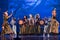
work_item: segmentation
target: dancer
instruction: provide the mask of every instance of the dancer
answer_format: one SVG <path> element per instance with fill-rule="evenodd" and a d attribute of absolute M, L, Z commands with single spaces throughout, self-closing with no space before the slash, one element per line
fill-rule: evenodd
<path fill-rule="evenodd" d="M 34 32 L 39 34 L 40 32 L 40 24 L 39 23 L 40 19 L 40 15 L 38 14 L 36 14 L 35 17 L 35 23 L 34 27 L 35 25 L 35 31 L 37 32 Z"/>
<path fill-rule="evenodd" d="M 2 35 L 7 34 L 11 34 L 12 32 L 11 28 L 8 22 L 8 20 L 12 15 L 12 14 L 8 16 L 7 10 L 5 13 L 4 11 L 3 18 L 4 18 L 2 28 L 2 34 L 1 32 Z M 10 39 L 11 39 L 11 38 L 10 37 Z"/>
<path fill-rule="evenodd" d="M 34 16 L 33 18 L 32 14 L 29 15 L 30 18 L 28 19 L 29 21 L 29 33 L 33 34 L 35 32 L 34 25 Z"/>
<path fill-rule="evenodd" d="M 48 39 L 49 37 L 50 29 L 51 23 L 50 25 L 51 19 L 49 17 L 49 20 L 46 16 L 44 20 L 45 22 L 44 29 L 43 36 L 44 38 L 46 33 L 47 35 Z"/>
<path fill-rule="evenodd" d="M 19 34 L 24 34 L 25 32 L 24 25 L 22 24 L 24 24 L 23 20 L 19 20 L 20 31 Z"/>
<path fill-rule="evenodd" d="M 29 25 L 27 16 L 24 16 L 24 20 L 23 18 L 24 24 L 23 23 L 25 30 L 25 34 L 28 34 L 29 30 Z"/>
<path fill-rule="evenodd" d="M 16 29 L 16 19 L 12 17 L 12 19 L 10 23 L 12 26 L 13 33 L 15 36 L 13 37 L 16 37 L 17 34 Z"/>
<path fill-rule="evenodd" d="M 58 34 L 58 31 L 59 23 L 56 19 L 56 7 L 52 12 L 51 24 L 51 26 L 50 30 L 51 28 L 50 32 Z"/>
<path fill-rule="evenodd" d="M 45 22 L 42 18 L 39 23 L 40 23 L 40 33 L 43 34 L 43 33 Z"/>
<path fill-rule="evenodd" d="M 7 34 L 12 33 L 12 31 L 8 22 L 8 17 L 9 19 L 12 15 L 12 14 L 8 16 L 7 10 L 5 13 L 4 11 L 3 18 L 4 18 L 3 23 L 2 30 L 3 28 L 2 33 L 3 34 Z"/>
<path fill-rule="evenodd" d="M 56 40 L 58 40 L 58 34 L 57 36 L 58 33 L 59 23 L 56 19 L 56 8 L 54 8 L 53 12 L 52 10 L 52 15 L 51 22 L 50 33 L 51 33 L 55 36 L 53 38 Z"/>

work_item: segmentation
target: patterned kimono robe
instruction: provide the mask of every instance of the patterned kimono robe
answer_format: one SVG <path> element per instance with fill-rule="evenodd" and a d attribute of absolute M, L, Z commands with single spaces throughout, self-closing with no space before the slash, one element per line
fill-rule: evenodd
<path fill-rule="evenodd" d="M 7 34 L 12 33 L 12 31 L 8 22 L 8 17 L 6 16 L 4 16 L 4 23 L 3 21 L 4 30 L 2 30 L 2 34 Z"/>
<path fill-rule="evenodd" d="M 19 26 L 21 26 L 20 29 L 20 34 L 27 34 L 29 29 L 28 24 L 28 20 L 23 20 L 23 24 L 21 25 Z"/>
<path fill-rule="evenodd" d="M 54 33 L 58 33 L 58 30 L 59 24 L 57 20 L 52 18 L 51 21 L 51 23 L 50 32 Z"/>
<path fill-rule="evenodd" d="M 20 33 L 18 34 L 25 34 L 26 33 L 26 29 L 25 25 L 21 25 L 20 29 Z"/>
<path fill-rule="evenodd" d="M 38 18 L 39 19 L 35 19 L 35 26 L 34 24 L 35 29 L 35 33 L 40 33 L 40 24 L 39 23 L 40 19 Z"/>
<path fill-rule="evenodd" d="M 36 32 L 35 31 L 35 30 L 34 27 L 35 29 L 34 24 L 34 19 L 33 18 L 29 18 L 29 34 Z"/>

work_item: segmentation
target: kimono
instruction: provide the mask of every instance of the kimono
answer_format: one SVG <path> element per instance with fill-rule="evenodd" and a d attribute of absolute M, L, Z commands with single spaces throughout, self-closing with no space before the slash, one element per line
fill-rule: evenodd
<path fill-rule="evenodd" d="M 20 25 L 20 34 L 26 34 L 30 31 L 28 31 L 29 29 L 28 24 L 28 20 L 23 20 L 22 19 L 23 23 L 24 24 Z"/>
<path fill-rule="evenodd" d="M 4 16 L 4 23 L 3 21 L 4 30 L 2 30 L 2 34 L 8 34 L 12 33 L 11 27 L 10 26 L 8 22 L 8 16 Z"/>
<path fill-rule="evenodd" d="M 35 19 L 35 26 L 34 24 L 35 29 L 35 33 L 38 33 L 36 34 L 40 33 L 40 24 L 39 23 L 40 19 L 38 18 L 39 19 Z"/>
<path fill-rule="evenodd" d="M 29 23 L 28 19 L 24 19 L 24 24 L 25 30 L 25 34 L 29 34 L 29 25 L 28 21 Z"/>
<path fill-rule="evenodd" d="M 14 34 L 17 34 L 16 29 L 16 21 L 12 19 L 10 23 L 11 23 L 12 27 L 12 30 Z"/>
<path fill-rule="evenodd" d="M 25 34 L 26 30 L 26 27 L 23 25 L 21 25 L 20 29 L 20 33 L 18 34 Z"/>
<path fill-rule="evenodd" d="M 55 19 L 52 18 L 51 20 L 51 24 L 50 31 L 52 33 L 58 33 L 59 22 Z"/>
<path fill-rule="evenodd" d="M 33 34 L 35 31 L 34 23 L 34 19 L 33 18 L 29 18 L 29 34 Z"/>

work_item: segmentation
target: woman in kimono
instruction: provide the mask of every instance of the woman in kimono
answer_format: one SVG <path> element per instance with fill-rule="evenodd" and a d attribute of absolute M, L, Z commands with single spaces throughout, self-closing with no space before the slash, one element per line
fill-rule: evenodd
<path fill-rule="evenodd" d="M 36 31 L 35 30 L 34 27 L 35 29 L 34 24 L 34 19 L 31 13 L 29 16 L 31 18 L 27 19 L 29 20 L 29 33 L 32 34 Z"/>
<path fill-rule="evenodd" d="M 29 26 L 27 16 L 24 16 L 23 22 L 25 23 L 23 24 L 25 29 L 25 34 L 28 34 L 29 32 Z"/>
<path fill-rule="evenodd" d="M 58 34 L 57 36 L 58 33 L 59 23 L 56 19 L 56 10 L 55 8 L 52 12 L 52 16 L 51 21 L 50 33 L 51 33 L 55 36 L 53 38 L 56 40 L 58 40 Z"/>
<path fill-rule="evenodd" d="M 20 29 L 20 33 L 23 34 L 27 34 L 28 32 L 28 28 L 29 30 L 28 26 L 28 22 L 27 15 L 26 17 L 25 15 L 23 20 L 19 20 Z"/>
<path fill-rule="evenodd" d="M 4 18 L 2 28 L 2 34 L 1 32 L 2 35 L 7 34 L 11 34 L 12 32 L 12 31 L 8 22 L 8 20 L 12 15 L 12 14 L 8 16 L 8 13 L 6 12 L 4 12 L 3 17 Z"/>
<path fill-rule="evenodd" d="M 39 35 L 40 31 L 40 22 L 39 24 L 40 19 L 40 15 L 38 14 L 36 14 L 35 17 L 35 33 L 38 33 Z"/>
<path fill-rule="evenodd" d="M 12 31 L 8 22 L 8 20 L 12 15 L 12 14 L 8 16 L 8 13 L 6 12 L 5 11 L 3 17 L 4 17 L 2 29 L 3 29 L 2 32 L 2 34 L 8 34 L 12 33 Z"/>
<path fill-rule="evenodd" d="M 50 30 L 51 28 L 50 32 L 58 34 L 58 31 L 59 23 L 56 19 L 56 10 L 55 8 L 52 12 L 51 24 L 51 26 Z"/>

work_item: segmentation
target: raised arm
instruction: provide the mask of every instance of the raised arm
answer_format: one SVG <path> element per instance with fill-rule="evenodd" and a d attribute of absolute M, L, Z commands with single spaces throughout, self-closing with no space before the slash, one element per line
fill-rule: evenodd
<path fill-rule="evenodd" d="M 9 18 L 13 15 L 11 14 L 7 17 Z"/>

